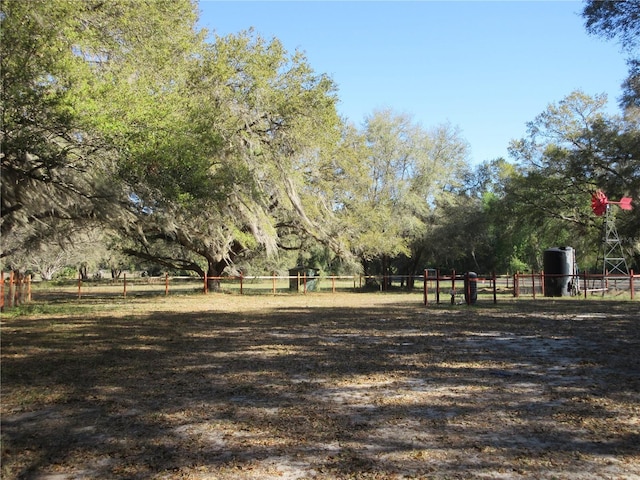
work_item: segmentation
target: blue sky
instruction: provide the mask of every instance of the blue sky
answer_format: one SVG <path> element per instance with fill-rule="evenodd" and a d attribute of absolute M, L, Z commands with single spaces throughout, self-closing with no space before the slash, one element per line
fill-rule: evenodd
<path fill-rule="evenodd" d="M 338 85 L 339 112 L 358 126 L 377 109 L 390 108 L 396 112 L 409 114 L 426 129 L 447 122 L 460 128 L 462 136 L 470 143 L 472 164 L 506 155 L 509 140 L 525 136 L 527 123 L 553 103 L 557 102 L 577 88 L 591 95 L 607 93 L 612 113 L 618 113 L 617 102 L 627 70 L 624 56 L 615 42 L 587 35 L 581 15 L 582 1 L 409 1 L 405 2 L 379 1 L 224 1 L 200 0 L 200 26 L 222 36 L 251 28 L 265 38 L 278 38 L 288 51 L 303 50 L 315 72 L 328 74 Z"/>

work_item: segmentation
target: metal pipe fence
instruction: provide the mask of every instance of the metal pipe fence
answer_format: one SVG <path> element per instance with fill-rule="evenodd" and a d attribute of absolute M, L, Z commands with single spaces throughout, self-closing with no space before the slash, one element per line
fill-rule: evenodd
<path fill-rule="evenodd" d="M 425 305 L 432 303 L 474 303 L 477 298 L 485 302 L 497 303 L 497 298 L 546 297 L 545 282 L 556 277 L 570 277 L 570 282 L 577 287 L 570 294 L 583 297 L 628 294 L 633 301 L 640 286 L 640 275 L 598 275 L 585 272 L 578 275 L 556 275 L 540 273 L 517 273 L 513 275 L 479 275 L 471 278 L 453 271 L 449 274 L 442 274 L 437 270 L 430 270 L 421 275 L 332 275 L 310 276 L 305 274 L 283 275 L 202 277 L 183 276 L 135 277 L 124 275 L 117 279 L 82 279 L 59 281 L 34 281 L 30 275 L 22 275 L 15 272 L 0 273 L 0 311 L 33 301 L 62 301 L 74 299 L 98 299 L 195 294 L 218 292 L 242 295 L 262 295 L 380 291 L 404 291 L 422 294 Z"/>

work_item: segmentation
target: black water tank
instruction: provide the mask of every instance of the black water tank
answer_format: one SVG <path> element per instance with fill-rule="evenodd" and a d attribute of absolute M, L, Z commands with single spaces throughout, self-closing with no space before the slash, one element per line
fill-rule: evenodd
<path fill-rule="evenodd" d="M 570 296 L 572 292 L 573 274 L 574 252 L 572 247 L 556 247 L 550 248 L 544 251 L 543 259 L 544 271 L 544 291 L 546 297 Z"/>
<path fill-rule="evenodd" d="M 478 275 L 474 272 L 467 272 L 464 278 L 465 300 L 468 305 L 477 303 L 477 281 Z"/>

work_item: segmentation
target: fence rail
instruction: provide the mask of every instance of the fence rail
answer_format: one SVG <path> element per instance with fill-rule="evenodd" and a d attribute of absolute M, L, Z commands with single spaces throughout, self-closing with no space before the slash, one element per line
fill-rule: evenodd
<path fill-rule="evenodd" d="M 86 280 L 80 279 L 57 282 L 33 281 L 30 275 L 22 275 L 16 272 L 0 273 L 0 310 L 17 306 L 34 300 L 58 300 L 100 298 L 126 298 L 130 296 L 154 296 L 195 293 L 207 293 L 213 290 L 237 294 L 273 294 L 319 292 L 327 293 L 400 289 L 422 293 L 425 306 L 431 302 L 474 303 L 479 296 L 497 303 L 498 296 L 530 297 L 546 296 L 545 284 L 552 279 L 561 278 L 575 286 L 570 294 L 583 296 L 628 293 L 633 301 L 640 286 L 639 275 L 597 275 L 584 272 L 579 275 L 566 275 L 548 274 L 544 272 L 508 275 L 476 275 L 458 274 L 454 271 L 447 275 L 437 270 L 411 276 L 395 275 L 384 276 L 346 275 L 308 276 L 304 274 L 289 276 L 270 275 L 262 276 L 182 277 L 165 275 L 160 277 L 126 277 L 112 280 L 94 279 Z"/>

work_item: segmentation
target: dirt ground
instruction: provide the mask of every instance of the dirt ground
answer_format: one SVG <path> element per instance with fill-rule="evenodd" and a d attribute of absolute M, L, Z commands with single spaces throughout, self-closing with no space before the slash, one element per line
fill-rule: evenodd
<path fill-rule="evenodd" d="M 2 478 L 50 480 L 77 479 L 469 479 L 640 479 L 640 302 L 549 299 L 462 306 L 422 306 L 420 295 L 382 294 L 326 294 L 259 296 L 212 294 L 86 305 L 25 317 L 5 316 L 2 321 Z"/>

